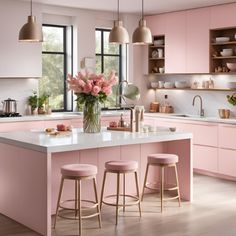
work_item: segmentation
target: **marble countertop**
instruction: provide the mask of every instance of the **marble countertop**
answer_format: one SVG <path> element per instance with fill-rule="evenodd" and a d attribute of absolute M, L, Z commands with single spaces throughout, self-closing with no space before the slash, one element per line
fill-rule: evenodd
<path fill-rule="evenodd" d="M 218 117 L 202 117 L 195 115 L 179 113 L 171 113 L 167 114 L 163 113 L 146 113 L 144 114 L 148 117 L 157 117 L 162 118 L 173 119 L 185 121 L 190 121 L 207 122 L 221 123 L 228 124 L 235 124 L 236 126 L 236 118 L 224 119 L 222 119 Z"/>
<path fill-rule="evenodd" d="M 142 133 L 133 132 L 113 131 L 108 131 L 104 127 L 100 133 L 85 133 L 80 129 L 73 129 L 72 132 L 68 132 L 64 134 L 57 135 L 57 136 L 47 134 L 42 130 L 36 130 L 16 132 L 6 133 L 0 133 L 0 142 L 3 143 L 21 147 L 42 152 L 61 152 L 79 150 L 105 147 L 137 144 L 157 142 L 170 141 L 177 140 L 188 139 L 192 138 L 192 134 L 184 132 L 171 132 L 166 128 L 162 128 L 158 129 L 154 132 Z"/>

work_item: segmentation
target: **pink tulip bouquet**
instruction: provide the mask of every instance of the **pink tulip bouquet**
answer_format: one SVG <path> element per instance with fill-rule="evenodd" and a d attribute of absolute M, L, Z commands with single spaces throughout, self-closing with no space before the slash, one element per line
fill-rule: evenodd
<path fill-rule="evenodd" d="M 69 74 L 68 77 L 67 81 L 69 86 L 69 90 L 73 90 L 77 97 L 76 101 L 80 104 L 89 103 L 94 103 L 98 101 L 102 103 L 106 101 L 107 97 L 112 93 L 112 86 L 116 84 L 118 80 L 113 70 L 110 74 L 107 80 L 103 74 L 101 74 L 97 75 L 88 71 L 84 71 L 82 72 L 78 72 L 73 78 L 73 76 Z"/>

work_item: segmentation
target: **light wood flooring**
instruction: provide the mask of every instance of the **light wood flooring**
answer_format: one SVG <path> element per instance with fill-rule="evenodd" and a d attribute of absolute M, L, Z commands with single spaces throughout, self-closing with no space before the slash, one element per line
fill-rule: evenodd
<path fill-rule="evenodd" d="M 118 227 L 115 226 L 115 209 L 104 205 L 102 213 L 102 221 L 103 225 L 102 229 L 98 229 L 98 224 L 96 218 L 83 221 L 83 235 L 86 236 L 236 236 L 236 182 L 222 180 L 215 178 L 194 174 L 194 200 L 191 204 L 186 202 L 183 203 L 181 208 L 179 208 L 177 202 L 167 202 L 162 215 L 160 212 L 160 202 L 156 199 L 154 194 L 146 196 L 142 205 L 143 209 L 143 214 L 141 220 L 138 216 L 138 210 L 137 206 L 133 206 L 124 213 L 120 212 Z M 38 236 L 38 234 L 0 214 L 0 236 Z M 52 236 L 74 236 L 78 235 L 78 224 L 74 221 L 70 221 L 63 219 L 58 219 L 57 229 L 52 231 Z"/>

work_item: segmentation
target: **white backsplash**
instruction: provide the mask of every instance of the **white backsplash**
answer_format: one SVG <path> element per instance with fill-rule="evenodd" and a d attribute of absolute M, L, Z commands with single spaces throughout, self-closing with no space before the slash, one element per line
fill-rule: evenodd
<path fill-rule="evenodd" d="M 27 98 L 31 95 L 32 95 L 33 90 L 37 91 L 38 87 L 38 79 L 23 79 L 17 78 L 5 79 L 1 78 L 0 81 L 0 101 L 2 101 L 9 98 L 17 100 L 17 110 L 20 114 L 25 115 L 27 112 Z M 0 109 L 1 111 L 2 109 L 2 104 L 1 102 Z"/>
<path fill-rule="evenodd" d="M 213 91 L 191 90 L 193 91 L 185 90 L 159 90 L 147 89 L 146 94 L 142 94 L 145 98 L 148 93 L 148 101 L 157 101 L 163 104 L 164 100 L 164 96 L 168 94 L 168 101 L 174 108 L 174 112 L 176 113 L 199 114 L 200 102 L 198 99 L 195 102 L 195 106 L 192 106 L 193 97 L 196 95 L 201 95 L 203 102 L 203 107 L 205 111 L 205 116 L 218 116 L 218 108 L 227 108 L 231 110 L 232 117 L 236 117 L 236 105 L 235 107 L 231 105 L 227 102 L 226 95 L 234 93 L 231 91 Z M 219 75 L 215 76 L 207 75 L 170 75 L 168 76 L 158 77 L 158 79 L 150 79 L 156 81 L 160 80 L 169 81 L 181 81 L 183 80 L 188 81 L 189 85 L 194 81 L 196 81 L 202 84 L 202 81 L 213 79 L 215 88 L 227 88 L 227 82 L 236 81 L 235 76 L 229 75 Z M 150 109 L 148 108 L 149 104 L 145 103 L 146 110 Z"/>

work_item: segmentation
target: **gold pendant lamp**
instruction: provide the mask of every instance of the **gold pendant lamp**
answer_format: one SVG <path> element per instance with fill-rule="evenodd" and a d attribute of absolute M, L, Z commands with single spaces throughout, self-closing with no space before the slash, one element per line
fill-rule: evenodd
<path fill-rule="evenodd" d="M 32 15 L 32 0 L 31 0 L 30 11 L 31 13 L 29 17 L 28 15 L 28 22 L 21 27 L 19 34 L 19 42 L 42 42 L 43 40 L 42 26 L 41 26 L 36 23 L 36 17 Z"/>
<path fill-rule="evenodd" d="M 146 20 L 144 18 L 144 12 L 143 14 L 144 8 L 143 4 L 144 6 L 143 0 L 142 1 L 142 13 L 140 21 L 139 20 L 139 25 L 135 30 L 132 37 L 132 42 L 135 44 L 145 45 L 146 44 L 152 44 L 152 35 L 150 30 L 146 25 Z"/>
<path fill-rule="evenodd" d="M 123 23 L 120 19 L 119 6 L 119 0 L 118 1 L 118 6 L 117 10 L 118 18 L 115 22 L 114 20 L 114 26 L 111 31 L 109 35 L 109 43 L 118 44 L 125 44 L 129 43 L 129 36 L 127 30 L 123 27 Z"/>

